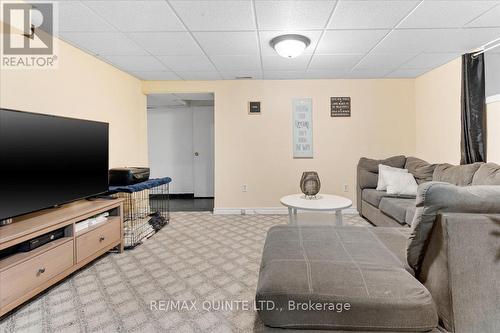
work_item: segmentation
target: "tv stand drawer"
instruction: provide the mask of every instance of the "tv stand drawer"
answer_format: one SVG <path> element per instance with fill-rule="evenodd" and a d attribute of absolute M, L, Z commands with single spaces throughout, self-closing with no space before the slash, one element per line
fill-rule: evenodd
<path fill-rule="evenodd" d="M 30 259 L 6 269 L 0 272 L 0 305 L 3 307 L 30 292 L 59 274 L 73 266 L 73 238 Z"/>
<path fill-rule="evenodd" d="M 112 244 L 120 241 L 121 237 L 120 219 L 112 217 L 102 225 L 77 237 L 76 240 L 76 251 L 77 263 L 87 258 L 93 254 L 107 247 Z"/>

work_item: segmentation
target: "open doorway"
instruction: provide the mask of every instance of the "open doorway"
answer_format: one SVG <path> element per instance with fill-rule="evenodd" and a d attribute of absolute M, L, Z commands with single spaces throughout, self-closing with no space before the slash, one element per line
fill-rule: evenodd
<path fill-rule="evenodd" d="M 166 94 L 154 94 L 148 95 L 148 135 L 149 163 L 151 171 L 151 177 L 171 177 L 173 181 L 170 186 L 171 200 L 170 211 L 212 211 L 214 206 L 214 93 L 168 93 Z"/>

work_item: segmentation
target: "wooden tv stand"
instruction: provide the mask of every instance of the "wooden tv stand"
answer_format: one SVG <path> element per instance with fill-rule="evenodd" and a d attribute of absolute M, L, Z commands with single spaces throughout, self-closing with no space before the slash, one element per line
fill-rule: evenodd
<path fill-rule="evenodd" d="M 91 201 L 82 200 L 23 216 L 14 219 L 12 224 L 0 227 L 0 250 L 10 248 L 18 244 L 58 229 L 64 229 L 64 237 L 48 243 L 28 252 L 17 252 L 6 257 L 0 258 L 0 317 L 62 279 L 115 247 L 121 252 L 123 251 L 123 199 L 108 200 L 100 199 Z M 110 213 L 107 221 L 96 224 L 75 233 L 75 224 L 88 218 L 105 212 Z"/>

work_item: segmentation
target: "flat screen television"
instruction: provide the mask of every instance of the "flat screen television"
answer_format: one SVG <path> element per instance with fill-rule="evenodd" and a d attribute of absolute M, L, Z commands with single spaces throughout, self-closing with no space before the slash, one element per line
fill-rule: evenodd
<path fill-rule="evenodd" d="M 0 220 L 2 220 L 100 194 L 108 190 L 108 140 L 109 124 L 100 122 L 76 119 L 4 109 L 0 109 Z"/>

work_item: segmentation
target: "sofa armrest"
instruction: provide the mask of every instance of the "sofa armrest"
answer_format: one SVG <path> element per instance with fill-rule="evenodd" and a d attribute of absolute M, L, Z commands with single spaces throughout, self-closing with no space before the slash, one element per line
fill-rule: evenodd
<path fill-rule="evenodd" d="M 424 207 L 427 214 L 432 213 L 435 215 L 439 212 L 478 213 L 481 214 L 500 214 L 500 186 L 488 185 L 464 186 L 457 186 L 449 183 L 439 182 L 427 182 L 419 186 L 416 201 L 416 207 Z"/>
<path fill-rule="evenodd" d="M 453 332 L 500 332 L 500 309 L 498 301 L 500 297 L 500 214 L 490 214 L 443 213 L 438 215 L 432 229 L 427 248 L 418 277 L 430 292 L 436 304 L 440 320 L 447 330 Z"/>
<path fill-rule="evenodd" d="M 358 163 L 357 170 L 357 209 L 359 214 L 362 215 L 362 193 L 363 189 L 368 188 L 376 188 L 378 181 L 378 173 L 374 173 L 369 171 L 365 169 L 360 165 Z"/>
<path fill-rule="evenodd" d="M 489 214 L 500 214 L 500 186 L 476 186 L 460 187 L 448 183 L 432 182 L 428 182 L 419 186 L 416 201 L 416 212 L 411 227 L 411 232 L 408 243 L 407 250 L 407 258 L 409 266 L 418 272 L 425 252 L 427 242 L 438 213 L 466 213 Z"/>

